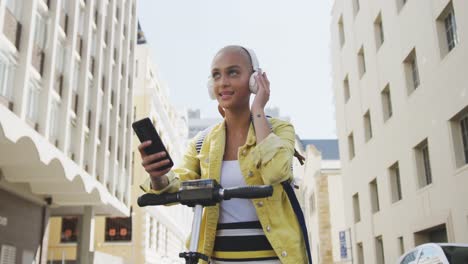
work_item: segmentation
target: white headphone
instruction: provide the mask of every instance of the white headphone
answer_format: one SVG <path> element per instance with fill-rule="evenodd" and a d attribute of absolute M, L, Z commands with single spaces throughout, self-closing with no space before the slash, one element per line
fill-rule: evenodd
<path fill-rule="evenodd" d="M 259 73 L 260 70 L 258 60 L 253 50 L 243 47 L 242 47 L 249 55 L 252 65 L 254 71 L 251 75 L 249 81 L 249 88 L 251 92 L 251 93 L 256 94 L 258 90 L 258 86 L 256 82 L 255 78 Z M 209 95 L 211 99 L 216 100 L 216 95 L 214 89 L 214 81 L 211 75 L 209 77 L 207 85 Z"/>

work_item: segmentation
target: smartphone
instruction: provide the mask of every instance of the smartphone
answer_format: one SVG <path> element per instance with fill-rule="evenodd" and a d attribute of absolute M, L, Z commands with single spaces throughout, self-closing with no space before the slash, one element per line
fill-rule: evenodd
<path fill-rule="evenodd" d="M 149 118 L 145 118 L 132 123 L 132 127 L 141 142 L 144 142 L 151 139 L 151 145 L 145 148 L 144 151 L 147 155 L 149 155 L 163 151 L 167 153 L 166 157 L 156 161 L 160 161 L 168 158 L 170 162 L 159 170 L 164 170 L 173 166 L 174 164 L 162 141 L 155 128 L 153 124 Z"/>

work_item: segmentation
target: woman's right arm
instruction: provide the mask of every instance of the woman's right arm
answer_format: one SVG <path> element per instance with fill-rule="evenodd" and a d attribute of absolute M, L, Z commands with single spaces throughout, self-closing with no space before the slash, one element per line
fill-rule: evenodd
<path fill-rule="evenodd" d="M 162 152 L 151 155 L 146 155 L 143 150 L 145 148 L 151 144 L 148 142 L 144 142 L 138 146 L 139 151 L 142 158 L 142 165 L 149 175 L 150 177 L 139 187 L 145 192 L 158 194 L 168 192 L 174 192 L 178 191 L 181 181 L 200 179 L 200 165 L 195 146 L 195 139 L 190 141 L 190 142 L 181 164 L 177 168 L 173 169 L 159 170 L 159 168 L 164 166 L 169 162 L 167 159 L 157 162 L 155 161 L 165 157 L 165 153 Z"/>

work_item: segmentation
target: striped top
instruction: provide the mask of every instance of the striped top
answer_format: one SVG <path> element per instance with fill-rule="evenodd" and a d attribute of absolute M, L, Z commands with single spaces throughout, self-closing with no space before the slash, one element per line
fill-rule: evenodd
<path fill-rule="evenodd" d="M 259 221 L 253 221 L 251 222 L 227 223 L 220 223 L 217 227 L 217 235 L 215 241 L 214 251 L 211 259 L 217 264 L 226 263 L 232 264 L 237 263 L 248 264 L 252 263 L 273 264 L 281 264 L 271 245 L 268 241 L 264 233 Z"/>
<path fill-rule="evenodd" d="M 280 263 L 278 258 L 267 238 L 265 235 L 251 200 L 243 199 L 232 199 L 220 202 L 220 213 L 219 220 L 212 259 L 216 263 L 230 263 L 228 264 L 238 263 L 247 264 L 252 263 L 273 264 Z M 238 161 L 223 161 L 220 182 L 223 188 L 242 186 L 246 186 Z"/>

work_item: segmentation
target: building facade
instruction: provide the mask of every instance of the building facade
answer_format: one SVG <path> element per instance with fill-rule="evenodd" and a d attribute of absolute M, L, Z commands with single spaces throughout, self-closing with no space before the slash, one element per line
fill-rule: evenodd
<path fill-rule="evenodd" d="M 367 0 L 334 0 L 331 25 L 332 39 L 333 86 L 336 105 L 336 115 L 344 189 L 345 213 L 352 240 L 354 263 L 394 263 L 403 253 L 420 244 L 428 242 L 451 242 L 468 243 L 468 208 L 465 187 L 468 183 L 468 82 L 465 78 L 468 58 L 468 2 L 461 0 L 419 1 L 415 0 L 372 1 Z"/>
<path fill-rule="evenodd" d="M 192 213 L 190 209 L 182 206 L 139 208 L 136 202 L 139 196 L 143 194 L 139 186 L 149 176 L 141 165 L 141 158 L 137 148 L 140 143 L 137 137 L 133 135 L 132 149 L 128 151 L 132 158 L 131 167 L 132 181 L 130 182 L 131 188 L 131 217 L 96 217 L 95 226 L 93 237 L 96 251 L 102 256 L 113 259 L 119 263 L 182 263 L 177 254 L 184 251 L 186 237 L 190 232 Z M 132 112 L 132 120 L 136 121 L 147 117 L 152 120 L 167 149 L 175 164 L 181 161 L 186 143 L 188 130 L 187 125 L 187 118 L 184 111 L 178 111 L 169 101 L 167 88 L 160 83 L 156 66 L 152 62 L 151 58 L 150 47 L 144 39 L 143 32 L 139 29 L 138 44 L 135 51 L 135 67 Z M 61 242 L 60 239 L 67 230 L 62 226 L 69 226 L 72 219 L 68 217 L 53 218 L 50 239 L 54 243 L 55 251 L 62 253 L 56 256 L 71 262 L 76 260 L 76 241 Z"/>
<path fill-rule="evenodd" d="M 147 117 L 151 118 L 155 126 L 176 166 L 180 163 L 186 150 L 188 133 L 188 119 L 186 111 L 178 109 L 169 101 L 167 87 L 161 84 L 157 69 L 151 60 L 150 47 L 146 44 L 139 44 L 137 50 L 137 59 L 138 71 L 136 76 L 137 86 L 134 93 L 135 121 Z M 181 205 L 139 208 L 135 203 L 134 207 L 134 222 L 133 226 L 135 237 L 133 238 L 134 250 L 137 254 L 134 263 L 171 263 L 183 263 L 186 262 L 178 257 L 179 253 L 185 251 L 185 242 L 191 230 L 193 214 L 191 209 Z M 141 165 L 141 159 L 137 149 L 139 142 L 135 135 L 134 161 L 134 180 L 132 189 L 134 194 L 133 202 L 143 193 L 139 187 L 149 176 Z"/>
<path fill-rule="evenodd" d="M 2 204 L 0 211 L 0 263 L 44 263 L 56 253 L 49 243 L 50 228 L 54 217 L 73 217 L 76 232 L 65 231 L 65 240 L 75 236 L 79 242 L 76 256 L 83 263 L 92 263 L 95 255 L 93 241 L 90 236 L 96 215 L 127 216 L 130 212 L 130 161 L 131 137 L 130 126 L 136 33 L 135 0 L 117 1 L 12 0 L 0 1 L 0 115 L 0 193 Z"/>
<path fill-rule="evenodd" d="M 302 140 L 296 136 L 296 148 L 305 158 L 305 163 L 301 166 L 296 159 L 293 164 L 294 174 L 298 183 L 299 189 L 296 191 L 303 210 L 307 225 L 313 263 L 351 263 L 351 247 L 349 239 L 349 231 L 346 226 L 344 211 L 344 205 L 341 170 L 338 146 L 338 140 L 334 139 L 320 140 Z"/>

